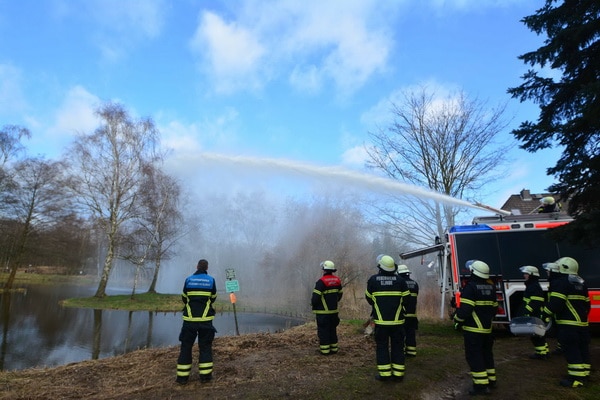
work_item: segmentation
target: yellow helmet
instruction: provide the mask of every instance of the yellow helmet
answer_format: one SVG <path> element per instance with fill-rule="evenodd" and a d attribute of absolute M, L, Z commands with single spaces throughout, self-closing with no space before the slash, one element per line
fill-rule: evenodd
<path fill-rule="evenodd" d="M 336 271 L 335 265 L 332 261 L 328 260 L 327 260 L 320 263 L 320 267 L 324 270 L 332 271 Z"/>
<path fill-rule="evenodd" d="M 378 267 L 384 271 L 390 272 L 394 272 L 396 270 L 396 266 L 394 261 L 393 258 L 387 255 L 381 255 L 377 257 Z"/>
<path fill-rule="evenodd" d="M 550 196 L 548 196 L 540 199 L 540 202 L 544 205 L 551 205 L 555 204 L 555 200 L 554 197 Z"/>
<path fill-rule="evenodd" d="M 490 270 L 488 265 L 484 262 L 479 260 L 470 260 L 466 262 L 466 266 L 472 273 L 473 274 L 479 277 L 484 279 L 488 279 Z"/>
<path fill-rule="evenodd" d="M 402 264 L 397 266 L 399 267 L 398 268 L 397 273 L 400 274 L 410 274 L 410 270 L 409 269 L 406 265 Z"/>
<path fill-rule="evenodd" d="M 577 275 L 578 271 L 578 262 L 574 259 L 570 257 L 563 257 L 554 262 L 559 265 L 559 270 L 561 274 Z"/>

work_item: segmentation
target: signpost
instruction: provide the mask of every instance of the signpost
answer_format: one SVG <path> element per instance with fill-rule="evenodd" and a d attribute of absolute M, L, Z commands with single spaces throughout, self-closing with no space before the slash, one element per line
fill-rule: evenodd
<path fill-rule="evenodd" d="M 235 270 L 230 268 L 231 269 L 226 269 L 226 276 L 225 287 L 227 292 L 230 293 L 230 301 L 232 304 L 234 315 L 235 324 L 236 330 L 236 335 L 240 336 L 239 335 L 239 331 L 237 318 L 236 307 L 236 297 L 234 292 L 239 291 L 239 282 L 235 279 L 236 275 L 235 274 Z"/>

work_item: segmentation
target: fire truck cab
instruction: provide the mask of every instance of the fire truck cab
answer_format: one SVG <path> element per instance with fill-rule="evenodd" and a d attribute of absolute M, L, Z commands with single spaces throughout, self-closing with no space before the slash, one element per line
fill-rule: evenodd
<path fill-rule="evenodd" d="M 452 297 L 451 308 L 459 304 L 460 290 L 464 285 L 470 274 L 466 267 L 467 260 L 480 259 L 490 266 L 490 278 L 495 284 L 499 309 L 495 322 L 502 324 L 509 324 L 522 302 L 523 292 L 525 288 L 523 274 L 518 270 L 522 266 L 529 265 L 537 267 L 540 271 L 540 282 L 543 288 L 547 290 L 547 274 L 542 268 L 542 264 L 555 261 L 561 257 L 568 256 L 577 260 L 580 266 L 579 273 L 588 286 L 591 303 L 590 323 L 600 323 L 600 248 L 587 248 L 566 242 L 557 242 L 548 235 L 548 229 L 569 223 L 573 219 L 561 213 L 526 215 L 500 215 L 474 218 L 472 225 L 459 225 L 451 227 L 447 232 L 445 245 L 438 244 L 425 250 L 401 254 L 401 259 L 438 250 L 440 258 L 439 262 L 443 272 L 439 274 L 443 281 L 443 292 L 451 291 Z"/>

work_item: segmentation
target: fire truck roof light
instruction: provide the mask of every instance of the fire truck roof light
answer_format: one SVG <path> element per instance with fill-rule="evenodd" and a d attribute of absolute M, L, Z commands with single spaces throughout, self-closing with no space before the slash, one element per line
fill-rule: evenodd
<path fill-rule="evenodd" d="M 485 231 L 489 231 L 493 230 L 489 225 L 483 224 L 477 224 L 473 225 L 460 225 L 454 226 L 450 229 L 449 233 L 464 232 L 470 232 Z"/>

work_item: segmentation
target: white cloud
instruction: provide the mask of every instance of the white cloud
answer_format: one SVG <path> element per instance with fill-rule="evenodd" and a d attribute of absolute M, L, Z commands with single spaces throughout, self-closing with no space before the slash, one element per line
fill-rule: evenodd
<path fill-rule="evenodd" d="M 193 52 L 205 56 L 209 72 L 214 77 L 217 92 L 229 93 L 249 85 L 252 89 L 261 86 L 258 77 L 260 75 L 260 62 L 265 53 L 265 50 L 253 32 L 235 23 L 227 23 L 219 16 L 209 12 L 204 12 L 201 16 L 199 25 L 190 43 Z"/>
<path fill-rule="evenodd" d="M 458 85 L 450 83 L 440 83 L 433 79 L 431 79 L 421 83 L 407 86 L 396 89 L 392 91 L 384 98 L 383 98 L 361 115 L 361 123 L 367 127 L 367 130 L 371 130 L 386 127 L 393 121 L 392 104 L 401 105 L 405 102 L 405 94 L 412 93 L 418 93 L 425 89 L 429 93 L 434 95 L 431 106 L 433 110 L 448 104 L 454 102 L 454 96 L 461 90 Z"/>
<path fill-rule="evenodd" d="M 80 86 L 75 86 L 69 90 L 56 113 L 54 126 L 48 131 L 53 138 L 61 138 L 71 137 L 76 133 L 89 133 L 98 127 L 99 120 L 95 115 L 95 111 L 100 103 L 99 98 L 89 92 L 84 88 Z"/>
<path fill-rule="evenodd" d="M 342 155 L 342 164 L 349 167 L 362 169 L 369 157 L 363 145 L 358 145 L 344 151 Z"/>
<path fill-rule="evenodd" d="M 216 89 L 220 92 L 260 88 L 270 80 L 286 77 L 292 86 L 303 92 L 316 93 L 325 83 L 330 82 L 343 94 L 351 93 L 365 84 L 371 76 L 386 69 L 392 43 L 390 11 L 399 5 L 386 5 L 374 0 L 358 1 L 299 2 L 290 0 L 269 3 L 248 0 L 242 6 L 231 8 L 228 23 L 221 15 L 206 12 L 201 14 L 199 25 L 191 42 L 191 48 L 203 65 L 215 79 Z M 282 71 L 276 76 L 274 71 Z"/>
<path fill-rule="evenodd" d="M 188 125 L 176 120 L 169 121 L 159 127 L 164 147 L 177 153 L 182 155 L 195 154 L 200 151 L 211 151 L 229 146 L 237 140 L 237 125 L 238 111 L 232 108 L 224 110 L 221 115 L 217 115 L 212 119 Z"/>

